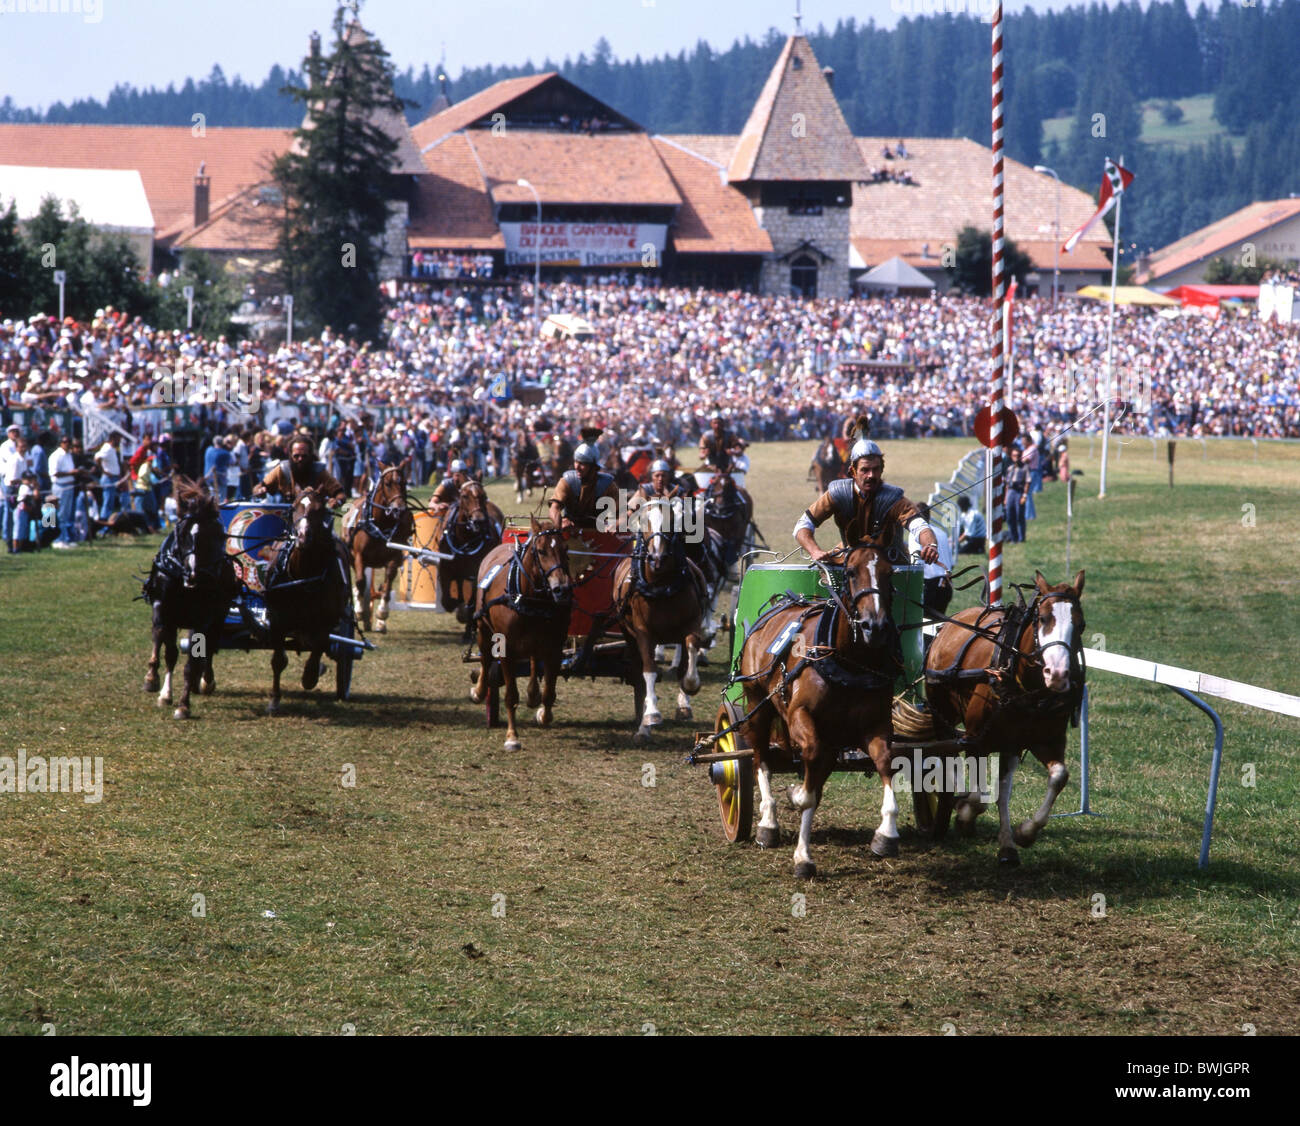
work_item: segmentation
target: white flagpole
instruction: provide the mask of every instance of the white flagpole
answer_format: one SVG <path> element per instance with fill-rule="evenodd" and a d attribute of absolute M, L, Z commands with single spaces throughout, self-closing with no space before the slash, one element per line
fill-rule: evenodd
<path fill-rule="evenodd" d="M 1106 390 L 1103 414 L 1103 443 L 1099 498 L 1105 498 L 1109 436 L 1111 427 L 1110 418 L 1111 403 L 1113 396 L 1113 327 L 1115 311 L 1118 263 L 1122 246 L 1120 232 L 1123 193 L 1121 180 L 1121 191 L 1116 194 L 1116 216 L 1112 260 L 1112 275 L 1108 329 L 1106 372 Z M 1123 155 L 1118 165 L 1123 168 Z"/>

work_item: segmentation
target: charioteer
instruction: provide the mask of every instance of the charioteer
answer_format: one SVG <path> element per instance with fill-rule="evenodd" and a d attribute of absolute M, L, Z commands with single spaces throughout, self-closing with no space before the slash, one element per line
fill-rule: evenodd
<path fill-rule="evenodd" d="M 850 478 L 835 481 L 817 498 L 796 523 L 793 534 L 796 542 L 817 562 L 832 554 L 818 547 L 815 536 L 816 529 L 828 519 L 834 519 L 844 545 L 851 548 L 865 541 L 872 540 L 899 547 L 905 533 L 910 533 L 919 541 L 921 561 L 932 564 L 939 560 L 939 550 L 936 538 L 928 523 L 900 487 L 884 483 L 884 454 L 879 446 L 864 435 L 856 441 L 850 452 Z M 866 419 L 859 419 L 860 430 L 867 428 Z"/>
<path fill-rule="evenodd" d="M 453 460 L 449 466 L 449 475 L 437 486 L 429 502 L 428 511 L 436 515 L 446 513 L 459 497 L 461 489 L 470 479 L 468 463 L 458 458 Z"/>
<path fill-rule="evenodd" d="M 619 492 L 614 476 L 599 470 L 599 454 L 595 443 L 602 431 L 586 428 L 582 433 L 583 441 L 574 452 L 574 467 L 563 474 L 549 503 L 550 515 L 556 526 L 565 532 L 578 528 L 595 528 L 601 513 L 611 511 L 608 506 L 598 504 L 602 498 L 609 498 L 615 503 L 612 511 L 617 512 Z"/>
<path fill-rule="evenodd" d="M 660 458 L 651 465 L 651 480 L 640 485 L 632 495 L 628 505 L 629 512 L 646 503 L 656 500 L 667 500 L 687 496 L 686 492 L 678 482 L 672 467 L 667 459 Z"/>
<path fill-rule="evenodd" d="M 313 488 L 326 499 L 329 507 L 336 508 L 348 500 L 348 490 L 316 460 L 314 444 L 310 438 L 300 435 L 291 442 L 289 462 L 280 461 L 253 489 L 254 496 L 262 497 L 270 493 L 291 501 L 307 488 Z"/>

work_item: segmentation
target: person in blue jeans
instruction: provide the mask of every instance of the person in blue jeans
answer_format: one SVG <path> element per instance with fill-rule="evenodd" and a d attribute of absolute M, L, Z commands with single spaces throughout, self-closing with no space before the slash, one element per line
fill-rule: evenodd
<path fill-rule="evenodd" d="M 113 513 L 120 510 L 122 506 L 122 496 L 119 490 L 125 479 L 125 465 L 120 449 L 122 436 L 114 431 L 95 454 L 95 459 L 99 469 L 102 495 L 99 519 L 107 522 Z"/>
<path fill-rule="evenodd" d="M 174 464 L 171 454 L 171 434 L 163 433 L 159 438 L 153 456 L 156 483 L 154 493 L 155 505 L 158 512 L 164 511 L 166 499 L 172 490 L 172 475 Z"/>
<path fill-rule="evenodd" d="M 1029 474 L 1023 464 L 1021 451 L 1013 446 L 1011 452 L 1011 464 L 1006 472 L 1005 481 L 1006 486 L 1005 503 L 1007 522 L 1007 539 L 1012 542 L 1026 542 L 1026 519 L 1025 515 L 1028 496 Z"/>

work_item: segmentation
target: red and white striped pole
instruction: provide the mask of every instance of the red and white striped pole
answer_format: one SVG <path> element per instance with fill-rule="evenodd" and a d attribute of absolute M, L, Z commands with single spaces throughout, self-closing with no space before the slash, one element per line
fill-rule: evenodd
<path fill-rule="evenodd" d="M 1002 417 L 1004 388 L 1003 305 L 1005 298 L 1004 258 L 1003 77 L 1003 14 L 1001 0 L 995 0 L 992 16 L 992 152 L 993 174 L 992 283 L 992 371 L 989 407 L 991 418 L 988 474 L 991 481 L 991 496 L 988 508 L 988 600 L 990 605 L 999 605 L 1002 597 L 1002 538 L 1004 524 L 1002 434 Z"/>

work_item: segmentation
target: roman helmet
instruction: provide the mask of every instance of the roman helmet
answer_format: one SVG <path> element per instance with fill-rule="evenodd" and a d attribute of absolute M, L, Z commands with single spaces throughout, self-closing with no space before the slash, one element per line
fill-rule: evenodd
<path fill-rule="evenodd" d="M 581 432 L 582 442 L 574 452 L 574 459 L 575 465 L 581 463 L 599 465 L 600 458 L 596 443 L 604 430 L 597 428 L 583 428 Z"/>
<path fill-rule="evenodd" d="M 884 457 L 882 449 L 868 437 L 870 425 L 870 418 L 865 415 L 859 415 L 855 421 L 855 426 L 859 436 L 850 450 L 849 461 L 850 468 L 860 459 L 873 456 Z"/>
<path fill-rule="evenodd" d="M 650 469 L 651 475 L 661 472 L 672 473 L 672 467 L 666 459 L 660 458 L 653 463 Z"/>

